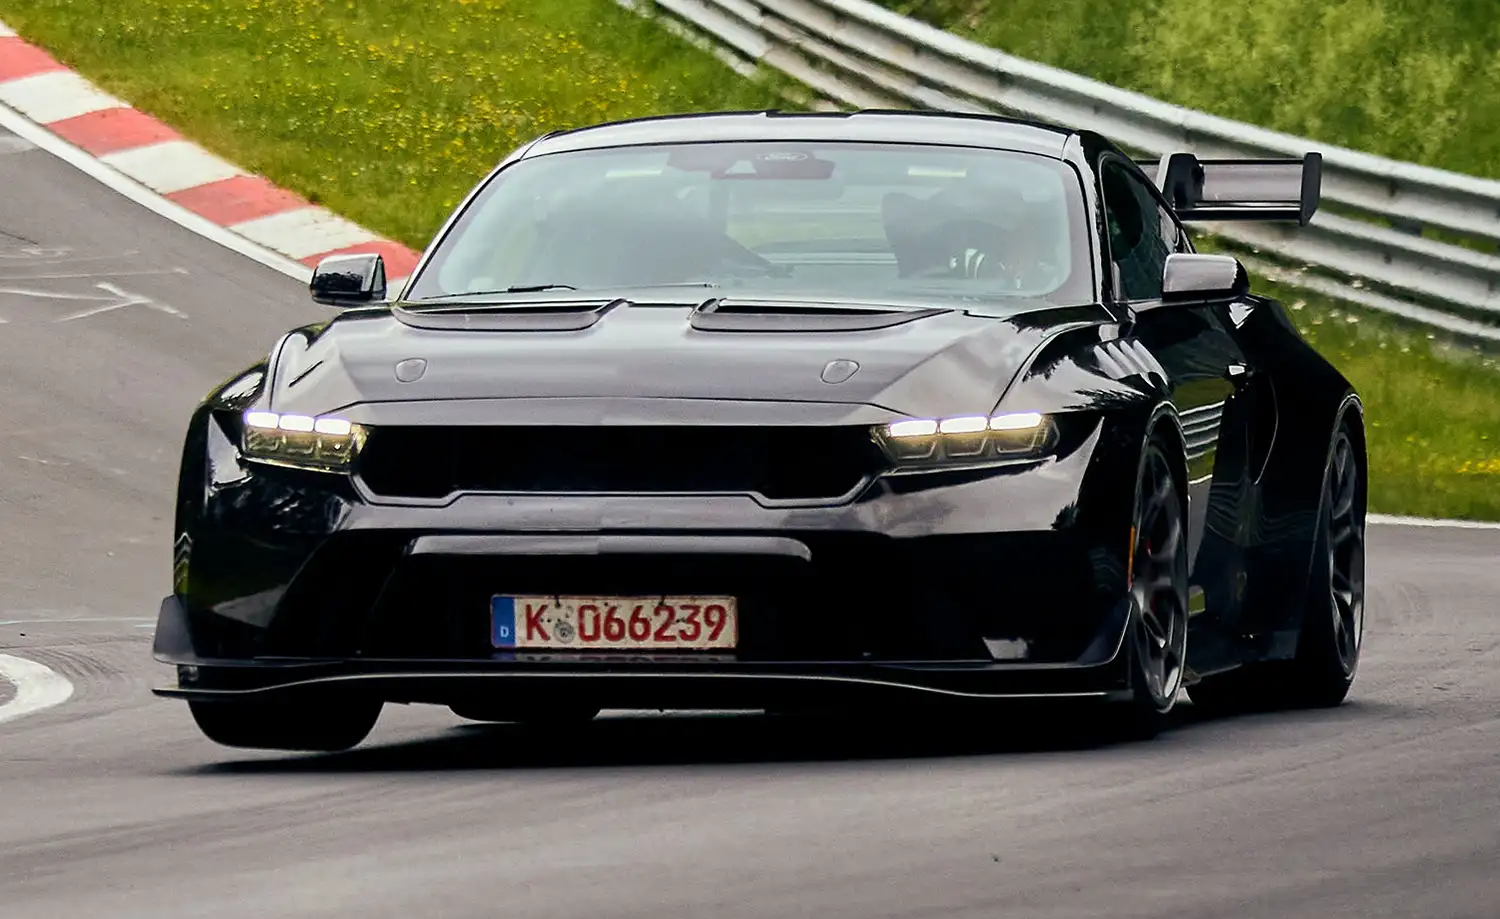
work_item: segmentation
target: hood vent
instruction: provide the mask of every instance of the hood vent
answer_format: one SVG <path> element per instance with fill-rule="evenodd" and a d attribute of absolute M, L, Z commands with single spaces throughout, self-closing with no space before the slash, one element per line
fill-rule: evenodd
<path fill-rule="evenodd" d="M 808 301 L 765 301 L 710 298 L 695 309 L 690 318 L 691 328 L 704 331 L 788 332 L 867 331 L 887 328 L 952 311 L 938 308 L 919 309 L 839 304 L 820 304 Z"/>
<path fill-rule="evenodd" d="M 592 327 L 608 312 L 629 302 L 623 298 L 612 299 L 476 302 L 414 309 L 397 307 L 391 310 L 400 321 L 409 326 L 426 329 L 488 331 L 580 331 Z"/>

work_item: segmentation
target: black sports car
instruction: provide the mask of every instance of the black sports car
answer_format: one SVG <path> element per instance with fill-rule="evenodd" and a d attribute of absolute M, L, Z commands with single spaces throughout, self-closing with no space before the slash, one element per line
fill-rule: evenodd
<path fill-rule="evenodd" d="M 364 739 L 385 702 L 444 704 L 471 720 L 581 719 L 607 708 L 790 709 L 892 704 L 915 699 L 1062 698 L 1100 702 L 1137 736 L 1155 734 L 1183 688 L 1200 705 L 1333 705 L 1343 700 L 1355 673 L 1362 629 L 1365 448 L 1362 403 L 1350 383 L 1303 341 L 1280 304 L 1253 294 L 1236 258 L 1195 252 L 1183 221 L 1308 220 L 1317 204 L 1320 160 L 1201 160 L 1187 153 L 1143 164 L 1091 132 L 984 116 L 907 112 L 792 115 L 764 111 L 653 118 L 548 134 L 507 157 L 457 209 L 393 298 L 378 255 L 330 258 L 314 272 L 312 298 L 343 310 L 326 322 L 288 332 L 262 361 L 217 388 L 192 415 L 181 459 L 172 593 L 161 605 L 154 649 L 203 732 L 223 745 L 340 750 Z"/>

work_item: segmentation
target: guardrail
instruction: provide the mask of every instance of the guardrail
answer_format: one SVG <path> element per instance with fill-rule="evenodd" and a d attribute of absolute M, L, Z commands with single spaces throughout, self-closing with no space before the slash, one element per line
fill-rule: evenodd
<path fill-rule="evenodd" d="M 708 38 L 720 54 L 760 63 L 785 73 L 825 98 L 820 107 L 920 108 L 1007 113 L 1097 130 L 1138 155 L 1156 156 L 1183 149 L 1205 156 L 1299 157 L 1311 149 L 1323 153 L 1323 208 L 1307 228 L 1266 224 L 1203 225 L 1208 232 L 1288 262 L 1325 269 L 1334 277 L 1282 271 L 1280 278 L 1461 334 L 1500 341 L 1500 272 L 1500 256 L 1420 235 L 1425 227 L 1485 245 L 1500 244 L 1500 183 L 1348 150 L 1179 107 L 1065 71 L 1022 60 L 860 0 L 616 0 L 644 15 L 663 13 L 676 32 Z"/>

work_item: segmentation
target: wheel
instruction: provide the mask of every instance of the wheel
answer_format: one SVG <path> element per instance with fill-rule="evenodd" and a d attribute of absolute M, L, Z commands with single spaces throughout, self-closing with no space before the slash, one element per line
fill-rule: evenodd
<path fill-rule="evenodd" d="M 1292 660 L 1247 666 L 1220 676 L 1208 678 L 1187 689 L 1195 705 L 1224 711 L 1237 711 L 1338 706 L 1346 697 L 1357 671 L 1364 630 L 1365 498 L 1361 484 L 1360 465 L 1348 427 L 1341 424 L 1331 443 L 1323 477 L 1305 611 L 1296 654 Z"/>
<path fill-rule="evenodd" d="M 235 747 L 324 752 L 335 752 L 350 749 L 366 738 L 376 722 L 383 707 L 383 700 L 352 697 L 348 698 L 300 698 L 294 701 L 189 701 L 189 707 L 198 727 L 208 738 L 221 745 Z"/>
<path fill-rule="evenodd" d="M 1357 674 L 1364 627 L 1365 559 L 1365 499 L 1361 485 L 1360 466 L 1347 426 L 1341 425 L 1333 440 L 1323 482 L 1318 529 L 1305 613 L 1297 652 L 1282 683 L 1283 705 L 1302 708 L 1329 707 L 1343 703 Z"/>
<path fill-rule="evenodd" d="M 1165 445 L 1153 437 L 1143 454 L 1138 481 L 1132 547 L 1130 591 L 1135 612 L 1129 635 L 1132 699 L 1124 704 L 1123 719 L 1116 725 L 1127 738 L 1150 739 L 1163 729 L 1183 683 L 1187 650 L 1188 615 L 1187 596 L 1188 566 L 1184 506 Z"/>
<path fill-rule="evenodd" d="M 481 699 L 461 701 L 450 705 L 450 710 L 461 718 L 482 722 L 515 722 L 531 724 L 570 724 L 587 722 L 595 718 L 601 711 L 600 707 L 583 704 L 518 703 Z"/>

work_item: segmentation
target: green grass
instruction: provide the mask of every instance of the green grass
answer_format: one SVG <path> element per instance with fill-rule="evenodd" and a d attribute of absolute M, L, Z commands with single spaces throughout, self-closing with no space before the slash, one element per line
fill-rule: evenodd
<path fill-rule="evenodd" d="M 421 249 L 461 196 L 511 149 L 546 131 L 601 121 L 686 109 L 761 108 L 784 104 L 769 85 L 745 80 L 721 62 L 607 0 L 159 0 L 0 0 L 0 19 L 103 87 L 218 153 L 371 228 Z"/>
<path fill-rule="evenodd" d="M 0 0 L 0 18 L 97 82 L 218 153 L 386 234 L 420 248 L 463 194 L 514 146 L 544 131 L 596 121 L 674 111 L 785 106 L 769 85 L 742 79 L 716 60 L 605 0 L 338 0 Z M 1369 419 L 1374 511 L 1500 520 L 1500 370 L 1493 359 L 1428 338 L 1425 332 L 1257 279 L 1256 287 L 1284 299 L 1308 337 L 1364 391 Z M 1218 42 L 1199 50 L 1177 35 L 1200 0 L 1181 0 L 1151 14 L 1168 17 L 1158 29 L 1132 25 L 1152 2 L 1117 8 L 1078 0 L 1014 0 L 991 9 L 986 29 L 1016 23 L 1011 50 L 1041 59 L 1048 48 L 1063 49 L 1061 64 L 1128 84 L 1114 68 L 1178 56 L 1177 82 L 1201 94 L 1221 85 L 1223 106 L 1240 105 L 1240 95 L 1256 95 L 1254 113 L 1289 117 L 1313 104 L 1295 93 L 1266 93 L 1260 75 L 1287 76 L 1297 68 L 1257 64 L 1253 73 L 1240 73 L 1227 63 L 1218 81 L 1182 80 L 1222 54 L 1228 63 L 1248 54 Z M 1260 7 L 1286 14 L 1289 41 L 1308 14 L 1284 0 L 1260 0 Z M 1226 28 L 1242 30 L 1246 14 L 1238 1 L 1222 13 Z M 1273 41 L 1251 50 L 1268 57 L 1296 53 Z M 1426 18 L 1447 23 L 1461 4 L 1429 10 Z M 1496 105 L 1494 94 L 1477 93 L 1453 105 Z M 1312 80 L 1306 99 L 1326 98 L 1329 86 Z M 1119 41 L 1118 28 L 1132 28 L 1144 46 Z M 1390 111 L 1415 119 L 1403 96 Z M 1362 59 L 1348 61 L 1353 75 L 1367 72 Z M 1256 12 L 1264 29 L 1282 26 Z M 1413 93 L 1425 71 L 1410 71 Z M 1393 121 L 1383 131 L 1416 130 Z M 1458 143 L 1448 156 L 1473 152 Z M 1200 22 L 1189 35 L 1210 34 Z M 1354 40 L 1341 31 L 1339 48 Z M 1343 119 L 1336 105 L 1326 117 Z"/>
<path fill-rule="evenodd" d="M 1338 145 L 1476 175 L 1500 177 L 1500 12 L 1492 0 L 1079 0 L 877 0 L 884 5 L 1024 58 L 1043 62 L 1174 103 Z"/>

